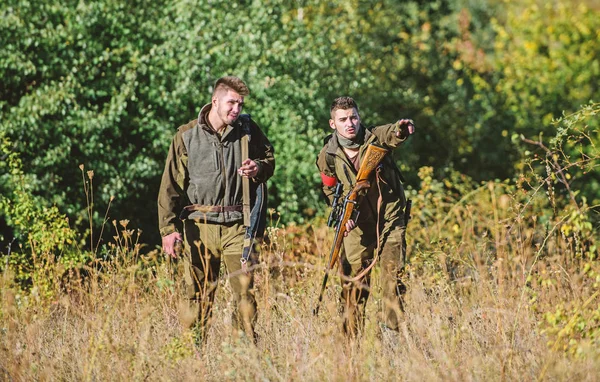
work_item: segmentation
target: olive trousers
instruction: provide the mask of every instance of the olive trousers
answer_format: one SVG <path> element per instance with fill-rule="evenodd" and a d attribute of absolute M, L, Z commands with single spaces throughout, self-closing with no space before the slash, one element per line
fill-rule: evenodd
<path fill-rule="evenodd" d="M 232 320 L 234 326 L 245 331 L 248 336 L 255 338 L 254 327 L 257 313 L 256 302 L 253 291 L 253 276 L 251 271 L 246 272 L 242 270 L 241 260 L 243 248 L 245 228 L 241 223 L 218 224 L 208 223 L 192 220 L 184 220 L 184 261 L 186 290 L 191 303 L 191 307 L 197 314 L 197 319 L 194 324 L 198 335 L 201 341 L 205 341 L 208 328 L 210 323 L 221 263 L 224 259 L 227 274 L 234 296 L 234 308 Z"/>
<path fill-rule="evenodd" d="M 371 277 L 372 268 L 366 272 L 363 277 L 356 279 L 358 275 L 371 265 L 377 246 L 377 235 L 375 227 L 367 231 L 357 226 L 345 237 L 343 242 L 344 252 L 341 257 L 341 263 L 343 279 L 341 298 L 344 323 L 344 330 L 347 334 L 355 335 L 364 328 L 364 311 L 370 293 Z M 406 288 L 401 279 L 406 261 L 406 244 L 405 235 L 406 227 L 401 217 L 395 221 L 385 225 L 379 238 L 380 243 L 378 263 L 380 267 L 382 295 L 381 306 L 379 321 L 381 325 L 397 331 L 403 315 L 403 304 L 402 299 Z"/>

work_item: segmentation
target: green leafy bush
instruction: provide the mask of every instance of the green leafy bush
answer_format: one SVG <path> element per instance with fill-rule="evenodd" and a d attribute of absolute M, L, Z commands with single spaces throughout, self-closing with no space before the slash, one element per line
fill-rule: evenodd
<path fill-rule="evenodd" d="M 88 226 L 87 204 L 77 180 L 79 163 L 95 172 L 95 208 L 103 212 L 111 202 L 110 219 L 130 219 L 133 226 L 141 228 L 150 244 L 158 243 L 155 202 L 168 144 L 177 126 L 195 118 L 201 105 L 208 102 L 212 83 L 223 74 L 237 74 L 247 81 L 252 91 L 245 108 L 261 125 L 275 146 L 278 166 L 271 183 L 271 206 L 279 211 L 282 223 L 305 222 L 322 213 L 325 205 L 319 198 L 319 178 L 313 163 L 328 129 L 328 105 L 335 96 L 350 95 L 358 100 L 365 123 L 375 125 L 410 116 L 417 122 L 417 135 L 394 155 L 413 186 L 418 182 L 415 169 L 424 166 L 434 167 L 437 180 L 445 176 L 448 166 L 478 181 L 511 178 L 519 168 L 523 149 L 510 139 L 514 132 L 530 138 L 548 130 L 546 122 L 599 94 L 591 79 L 597 76 L 597 11 L 568 7 L 562 2 L 543 7 L 532 1 L 507 7 L 488 1 L 442 0 L 419 2 L 337 0 L 333 2 L 272 0 L 267 3 L 253 1 L 230 4 L 180 1 L 127 2 L 120 0 L 105 0 L 88 3 L 9 0 L 0 6 L 0 75 L 4 80 L 0 92 L 0 130 L 7 134 L 24 163 L 32 193 L 69 216 L 73 227 L 83 232 Z M 17 186 L 5 181 L 0 187 L 9 194 Z M 596 189 L 587 187 L 581 190 L 589 199 Z M 94 225 L 102 224 L 102 216 L 94 213 Z"/>

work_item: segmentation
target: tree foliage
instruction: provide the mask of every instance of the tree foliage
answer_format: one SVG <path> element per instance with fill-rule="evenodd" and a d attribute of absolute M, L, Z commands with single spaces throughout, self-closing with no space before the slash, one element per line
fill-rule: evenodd
<path fill-rule="evenodd" d="M 57 206 L 79 228 L 88 227 L 88 207 L 80 181 L 80 164 L 94 171 L 96 224 L 100 222 L 112 196 L 111 218 L 132 220 L 131 225 L 144 229 L 146 242 L 157 242 L 156 196 L 167 148 L 176 127 L 196 117 L 201 106 L 208 102 L 212 84 L 221 75 L 234 74 L 246 79 L 251 91 L 245 111 L 251 113 L 276 147 L 277 168 L 271 184 L 271 206 L 277 209 L 284 223 L 307 221 L 323 210 L 314 160 L 328 130 L 328 107 L 334 96 L 347 95 L 355 96 L 367 124 L 387 123 L 406 116 L 417 120 L 416 136 L 394 155 L 409 177 L 409 184 L 416 184 L 415 168 L 431 165 L 442 178 L 449 166 L 478 180 L 512 177 L 519 168 L 523 148 L 510 139 L 516 133 L 531 138 L 557 129 L 550 121 L 598 96 L 598 11 L 574 7 L 561 1 L 545 5 L 532 0 L 509 2 L 507 6 L 484 0 L 389 1 L 336 0 L 331 2 L 278 0 L 233 2 L 180 0 L 176 1 L 128 2 L 120 0 L 44 2 L 39 0 L 7 0 L 0 7 L 0 114 L 0 130 L 13 142 L 10 151 L 21 157 L 33 195 L 48 207 Z M 4 195 L 17 187 L 11 177 L 2 176 L 0 186 Z M 597 133 L 590 136 L 589 144 L 598 144 Z"/>

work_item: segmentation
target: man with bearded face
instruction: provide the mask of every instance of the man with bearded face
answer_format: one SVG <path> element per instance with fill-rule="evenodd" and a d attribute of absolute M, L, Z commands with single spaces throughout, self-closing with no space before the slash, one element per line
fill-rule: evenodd
<path fill-rule="evenodd" d="M 402 313 L 402 295 L 404 288 L 401 278 L 406 259 L 406 246 L 405 237 L 406 221 L 405 214 L 406 200 L 402 182 L 402 177 L 390 153 L 385 156 L 380 166 L 380 170 L 372 176 L 371 185 L 367 192 L 360 200 L 358 206 L 360 213 L 356 221 L 350 220 L 346 225 L 347 235 L 343 240 L 343 252 L 340 258 L 343 277 L 343 285 L 341 299 L 344 315 L 344 331 L 350 335 L 357 335 L 364 326 L 364 311 L 369 294 L 371 265 L 377 252 L 381 269 L 382 309 L 380 320 L 381 328 L 398 331 Z M 351 97 L 339 97 L 331 104 L 329 125 L 335 131 L 325 139 L 325 145 L 318 155 L 317 164 L 323 183 L 323 190 L 331 205 L 335 187 L 339 181 L 343 184 L 344 194 L 348 192 L 356 182 L 356 176 L 368 145 L 375 144 L 391 151 L 405 141 L 415 130 L 412 120 L 402 119 L 394 123 L 367 129 L 361 123 L 357 104 Z"/>
<path fill-rule="evenodd" d="M 273 147 L 257 125 L 249 116 L 241 113 L 245 98 L 249 93 L 246 84 L 238 77 L 228 76 L 216 80 L 210 104 L 203 106 L 197 118 L 179 128 L 171 143 L 162 178 L 158 199 L 159 226 L 164 253 L 173 257 L 181 256 L 184 264 L 187 291 L 197 318 L 193 323 L 199 344 L 205 340 L 221 264 L 223 259 L 235 297 L 233 323 L 255 339 L 256 302 L 253 293 L 253 274 L 242 269 L 246 259 L 242 259 L 245 233 L 243 207 L 243 177 L 256 184 L 265 182 L 272 176 L 275 166 Z M 183 242 L 183 251 L 176 250 Z"/>

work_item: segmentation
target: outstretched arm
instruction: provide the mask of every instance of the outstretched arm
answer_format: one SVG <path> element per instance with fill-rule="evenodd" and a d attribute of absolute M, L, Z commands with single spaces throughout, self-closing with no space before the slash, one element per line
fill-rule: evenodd
<path fill-rule="evenodd" d="M 393 149 L 397 147 L 402 143 L 407 140 L 410 135 L 414 134 L 415 130 L 414 122 L 410 119 L 401 119 L 395 123 L 377 126 L 372 129 L 372 133 L 376 136 L 379 142 L 386 147 Z"/>

